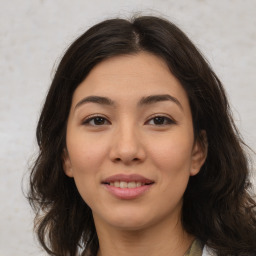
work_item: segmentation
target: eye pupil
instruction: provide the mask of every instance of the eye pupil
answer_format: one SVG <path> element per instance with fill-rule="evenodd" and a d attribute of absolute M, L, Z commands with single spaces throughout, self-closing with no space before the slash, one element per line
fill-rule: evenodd
<path fill-rule="evenodd" d="M 97 126 L 98 125 L 104 124 L 105 120 L 104 118 L 100 117 L 96 117 L 94 118 L 94 122 Z"/>
<path fill-rule="evenodd" d="M 165 117 L 155 117 L 154 119 L 154 123 L 158 125 L 159 124 L 163 124 L 165 120 Z"/>

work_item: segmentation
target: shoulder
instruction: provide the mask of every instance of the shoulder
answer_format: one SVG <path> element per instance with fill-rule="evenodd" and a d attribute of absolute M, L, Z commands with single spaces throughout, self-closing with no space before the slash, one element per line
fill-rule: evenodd
<path fill-rule="evenodd" d="M 212 249 L 206 245 L 203 247 L 203 249 L 202 256 L 217 256 L 217 253 Z M 245 256 L 256 256 L 256 254 L 252 253 L 254 254 L 248 254 Z"/>

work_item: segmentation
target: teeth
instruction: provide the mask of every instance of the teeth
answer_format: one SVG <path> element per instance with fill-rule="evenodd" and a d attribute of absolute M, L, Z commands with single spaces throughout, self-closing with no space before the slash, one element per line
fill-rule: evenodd
<path fill-rule="evenodd" d="M 136 186 L 136 182 L 129 182 L 127 186 L 129 188 L 135 188 Z"/>
<path fill-rule="evenodd" d="M 110 182 L 110 186 L 112 186 L 120 188 L 134 188 L 139 187 L 145 185 L 145 183 L 132 181 L 133 182 L 118 181 L 114 181 L 116 182 Z"/>
<path fill-rule="evenodd" d="M 136 182 L 136 187 L 139 187 L 143 184 L 141 182 Z"/>
<path fill-rule="evenodd" d="M 127 182 L 121 181 L 120 184 L 120 188 L 127 188 L 128 184 Z"/>

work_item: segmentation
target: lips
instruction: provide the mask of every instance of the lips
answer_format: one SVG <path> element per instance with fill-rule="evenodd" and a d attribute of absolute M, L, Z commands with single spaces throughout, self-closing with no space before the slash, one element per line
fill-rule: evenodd
<path fill-rule="evenodd" d="M 146 178 L 140 175 L 135 174 L 127 175 L 121 174 L 117 174 L 119 175 L 114 175 L 109 177 L 105 179 L 104 179 L 102 183 L 108 184 L 113 183 L 117 181 L 121 181 L 129 183 L 130 182 L 138 182 L 146 184 L 150 184 L 155 182 L 154 181 Z"/>
<path fill-rule="evenodd" d="M 133 199 L 141 196 L 142 195 L 151 188 L 154 183 L 154 181 L 137 174 L 126 175 L 122 174 L 117 174 L 119 175 L 114 175 L 104 179 L 102 183 L 107 190 L 113 195 L 118 198 L 123 199 Z"/>
<path fill-rule="evenodd" d="M 145 183 L 144 183 L 136 181 L 132 181 L 128 182 L 124 181 L 117 181 L 113 182 L 107 183 L 111 186 L 122 188 L 134 188 L 142 186 L 147 184 Z"/>

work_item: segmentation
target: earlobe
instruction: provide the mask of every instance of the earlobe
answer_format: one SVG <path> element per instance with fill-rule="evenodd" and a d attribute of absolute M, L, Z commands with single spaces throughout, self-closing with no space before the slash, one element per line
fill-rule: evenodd
<path fill-rule="evenodd" d="M 67 148 L 63 149 L 62 157 L 63 169 L 65 173 L 68 177 L 73 177 L 73 174 L 72 167 L 69 155 L 67 149 L 65 149 Z"/>
<path fill-rule="evenodd" d="M 191 166 L 190 175 L 193 176 L 199 173 L 200 170 L 205 161 L 207 156 L 208 148 L 207 135 L 205 130 L 201 131 L 199 136 L 197 140 L 195 142 L 193 147 L 192 156 L 192 161 Z"/>

